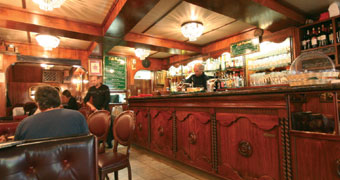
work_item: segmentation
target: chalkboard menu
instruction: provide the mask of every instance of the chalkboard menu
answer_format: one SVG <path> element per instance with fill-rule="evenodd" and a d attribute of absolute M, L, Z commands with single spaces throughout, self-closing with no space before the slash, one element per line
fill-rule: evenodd
<path fill-rule="evenodd" d="M 126 76 L 127 78 L 126 71 L 126 59 L 125 57 L 113 56 L 105 56 L 104 59 L 104 84 L 108 86 L 110 89 L 111 90 L 125 90 L 126 88 Z"/>
<path fill-rule="evenodd" d="M 245 40 L 235 43 L 231 44 L 230 48 L 231 52 L 231 56 L 233 57 L 243 55 L 252 53 L 257 52 L 258 52 L 260 48 L 259 47 L 259 43 L 254 43 L 254 40 Z"/>

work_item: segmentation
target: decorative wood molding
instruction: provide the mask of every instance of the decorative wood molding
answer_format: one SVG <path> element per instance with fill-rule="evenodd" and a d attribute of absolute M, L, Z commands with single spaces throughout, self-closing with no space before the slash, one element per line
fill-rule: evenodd
<path fill-rule="evenodd" d="M 238 114 L 220 113 L 216 113 L 216 118 L 218 122 L 221 126 L 228 127 L 235 123 L 241 119 L 247 119 L 249 122 L 257 127 L 262 130 L 269 131 L 275 128 L 276 127 L 278 127 L 277 117 L 273 116 L 262 117 L 265 115 L 256 115 L 242 114 Z"/>
<path fill-rule="evenodd" d="M 176 157 L 177 147 L 177 124 L 176 111 L 173 111 L 172 114 L 172 119 L 173 123 L 172 125 L 173 129 L 172 133 L 173 131 L 172 136 L 172 144 L 173 144 L 172 148 L 174 156 L 175 157 Z"/>
<path fill-rule="evenodd" d="M 163 118 L 167 120 L 171 120 L 172 116 L 172 112 L 168 111 L 162 111 L 154 110 L 150 110 L 150 114 L 152 119 L 155 119 L 161 114 Z"/>
<path fill-rule="evenodd" d="M 250 142 L 243 140 L 244 141 L 240 141 L 238 146 L 238 150 L 241 155 L 248 158 L 249 157 L 252 155 L 253 149 L 250 143 Z"/>
<path fill-rule="evenodd" d="M 81 65 L 81 60 L 68 59 L 60 58 L 47 58 L 32 56 L 21 55 L 17 55 L 17 61 L 20 62 L 25 62 L 42 63 L 51 63 L 55 64 L 70 65 Z"/>
<path fill-rule="evenodd" d="M 182 122 L 186 120 L 191 117 L 196 119 L 200 121 L 200 123 L 205 124 L 207 124 L 210 120 L 210 114 L 205 112 L 192 112 L 192 113 L 184 111 L 177 111 L 176 114 L 177 117 L 180 122 Z"/>
<path fill-rule="evenodd" d="M 201 48 L 198 46 L 188 44 L 178 41 L 171 40 L 154 37 L 141 34 L 133 33 L 127 33 L 124 38 L 125 41 L 139 43 L 144 44 L 157 46 L 169 48 L 173 48 L 183 50 L 193 51 L 194 52 L 201 53 Z"/>
<path fill-rule="evenodd" d="M 212 168 L 215 172 L 216 174 L 218 171 L 218 144 L 217 127 L 216 114 L 213 112 L 211 115 L 211 140 L 212 158 Z"/>

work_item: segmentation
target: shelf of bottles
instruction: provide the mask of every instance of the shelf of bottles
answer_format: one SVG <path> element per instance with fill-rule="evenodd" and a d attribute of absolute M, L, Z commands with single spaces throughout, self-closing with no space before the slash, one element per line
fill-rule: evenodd
<path fill-rule="evenodd" d="M 287 79 L 287 75 L 288 71 L 286 70 L 289 66 L 291 62 L 291 38 L 287 38 L 287 39 L 280 43 L 266 42 L 262 42 L 260 45 L 260 51 L 256 53 L 250 54 L 245 56 L 247 64 L 247 68 L 249 76 L 249 86 L 262 86 L 269 85 L 286 84 L 288 83 Z"/>
<path fill-rule="evenodd" d="M 332 18 L 330 19 L 329 19 L 313 23 L 314 24 L 305 25 L 300 28 L 300 33 L 301 53 L 308 52 L 321 52 L 329 56 L 333 61 L 336 65 L 340 63 L 337 62 L 338 57 L 336 48 L 340 41 L 340 31 L 339 33 L 340 27 L 340 21 L 339 23 L 337 19 Z"/>

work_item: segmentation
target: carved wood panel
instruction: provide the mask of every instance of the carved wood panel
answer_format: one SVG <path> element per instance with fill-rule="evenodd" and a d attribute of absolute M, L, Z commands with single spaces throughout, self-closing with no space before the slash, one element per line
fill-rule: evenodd
<path fill-rule="evenodd" d="M 279 152 L 279 118 L 271 113 L 269 114 L 235 113 L 230 112 L 226 113 L 218 112 L 216 115 L 218 134 L 218 146 L 219 162 L 218 173 L 230 179 L 251 179 L 253 178 L 280 179 Z"/>
<path fill-rule="evenodd" d="M 177 149 L 176 158 L 183 162 L 204 170 L 208 171 L 212 171 L 212 166 L 211 133 L 211 123 L 210 114 L 207 112 L 178 111 L 176 110 L 177 136 Z"/>
<path fill-rule="evenodd" d="M 134 109 L 134 111 L 136 114 L 136 124 L 134 136 L 134 143 L 147 148 L 148 146 L 148 110 L 146 109 Z"/>
<path fill-rule="evenodd" d="M 314 139 L 309 138 L 305 137 L 295 137 L 293 134 L 291 138 L 292 148 L 293 176 L 293 179 L 302 179 L 317 180 L 324 179 L 331 180 L 340 179 L 340 137 L 336 137 L 328 140 L 326 139 L 322 140 L 318 138 Z"/>
<path fill-rule="evenodd" d="M 152 150 L 158 152 L 167 156 L 171 156 L 172 154 L 172 135 L 173 131 L 172 126 L 173 121 L 172 118 L 172 111 L 166 110 L 162 110 L 152 109 L 150 110 L 151 122 L 151 142 L 150 146 Z"/>

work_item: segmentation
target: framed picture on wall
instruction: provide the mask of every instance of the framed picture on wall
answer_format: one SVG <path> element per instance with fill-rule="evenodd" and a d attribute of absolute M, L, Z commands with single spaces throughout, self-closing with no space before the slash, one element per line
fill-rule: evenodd
<path fill-rule="evenodd" d="M 91 75 L 102 76 L 102 60 L 89 60 L 89 73 L 90 77 Z"/>

